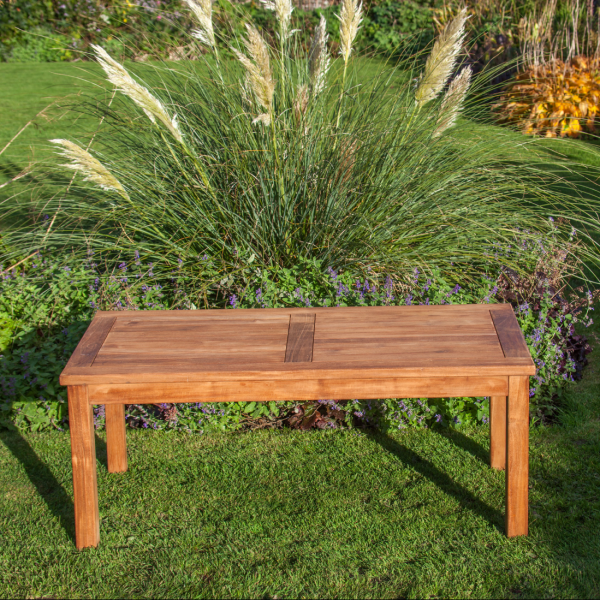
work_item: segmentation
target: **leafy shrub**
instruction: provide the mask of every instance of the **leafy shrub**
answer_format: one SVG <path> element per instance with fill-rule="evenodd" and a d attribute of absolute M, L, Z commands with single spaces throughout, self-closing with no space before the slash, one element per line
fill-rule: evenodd
<path fill-rule="evenodd" d="M 72 60 L 74 56 L 72 50 L 69 40 L 66 36 L 54 33 L 46 29 L 37 28 L 29 32 L 27 32 L 21 37 L 19 45 L 14 45 L 9 53 L 6 57 L 6 62 L 55 62 Z"/>
<path fill-rule="evenodd" d="M 0 424 L 27 429 L 62 428 L 67 420 L 66 389 L 57 384 L 59 375 L 96 310 L 154 310 L 201 307 L 228 308 L 311 306 L 362 306 L 494 302 L 498 296 L 516 304 L 517 316 L 539 371 L 532 381 L 532 414 L 537 420 L 552 417 L 564 387 L 583 367 L 576 347 L 582 343 L 572 328 L 578 320 L 588 321 L 584 314 L 593 298 L 583 293 L 580 299 L 567 302 L 555 290 L 556 275 L 534 276 L 539 285 L 531 285 L 527 278 L 515 279 L 515 273 L 493 273 L 463 285 L 448 282 L 439 272 L 421 273 L 415 271 L 405 281 L 374 274 L 359 279 L 349 271 L 325 269 L 319 261 L 302 261 L 291 269 L 276 267 L 265 271 L 246 258 L 235 272 L 223 273 L 220 281 L 207 287 L 176 268 L 167 279 L 154 273 L 153 265 L 134 256 L 131 261 L 113 264 L 95 260 L 92 254 L 83 262 L 74 257 L 64 261 L 38 256 L 3 276 L 0 282 L 0 340 L 4 340 L 0 364 Z M 490 411 L 487 399 L 449 398 L 366 401 L 302 403 L 296 402 L 134 405 L 126 407 L 129 426 L 204 432 L 273 426 L 316 427 L 372 426 L 384 429 L 411 426 L 455 426 L 486 422 Z M 203 256 L 205 272 L 213 276 L 220 271 L 217 262 Z M 94 410 L 97 427 L 103 426 L 103 407 Z M 557 263 L 546 259 L 546 266 Z"/>
<path fill-rule="evenodd" d="M 152 57 L 175 58 L 194 54 L 188 35 L 193 24 L 181 0 L 146 0 L 134 2 L 119 1 L 106 3 L 95 0 L 55 0 L 41 3 L 28 0 L 13 0 L 0 4 L 0 35 L 3 60 L 44 62 L 74 59 L 82 55 L 91 43 L 100 44 L 119 58 L 122 54 L 139 59 Z M 389 54 L 405 49 L 407 40 L 412 47 L 423 47 L 433 38 L 432 17 L 429 0 L 421 3 L 411 0 L 400 2 L 385 0 L 381 3 L 373 3 L 366 13 L 364 29 L 359 39 L 360 46 Z M 215 19 L 219 28 L 228 30 L 234 35 L 244 33 L 243 20 L 251 19 L 269 36 L 274 37 L 277 31 L 276 20 L 272 12 L 265 10 L 259 1 L 239 4 L 222 0 L 215 3 Z M 328 18 L 331 39 L 335 46 L 339 43 L 339 29 L 337 20 L 331 18 L 336 9 L 332 7 L 313 11 L 296 9 L 293 15 L 294 29 L 299 29 L 298 43 L 304 47 L 310 46 L 310 37 L 322 13 Z M 71 51 L 62 53 L 41 50 L 42 43 L 28 32 L 37 29 L 43 30 L 48 37 L 58 36 Z M 180 48 L 179 56 L 172 48 Z"/>
<path fill-rule="evenodd" d="M 595 119 L 600 107 L 600 76 L 598 72 L 598 61 L 591 60 L 583 56 L 578 56 L 568 63 L 558 60 L 546 65 L 534 66 L 517 75 L 515 81 L 510 83 L 496 108 L 501 122 L 516 124 L 524 133 L 542 135 L 546 137 L 567 137 L 577 138 L 583 132 L 596 133 Z"/>
<path fill-rule="evenodd" d="M 361 40 L 361 45 L 367 45 L 380 53 L 389 55 L 405 51 L 409 49 L 413 50 L 424 49 L 434 38 L 433 15 L 430 7 L 411 0 L 400 2 L 392 0 L 384 0 L 383 2 L 373 3 L 366 16 Z"/>
<path fill-rule="evenodd" d="M 165 48 L 174 46 L 181 37 L 181 30 L 191 25 L 189 19 L 185 19 L 179 0 L 146 0 L 142 2 L 116 1 L 107 3 L 96 0 L 55 0 L 43 2 L 28 0 L 13 0 L 0 4 L 0 36 L 3 60 L 33 61 L 41 62 L 40 56 L 44 56 L 43 61 L 71 60 L 80 57 L 90 43 L 98 43 L 115 52 L 115 40 L 120 42 L 127 41 L 131 48 L 127 55 L 142 56 L 146 54 L 169 56 Z M 49 52 L 53 48 L 40 48 L 42 43 L 31 36 L 30 32 L 37 29 L 44 30 L 50 38 L 57 37 L 64 44 L 68 44 L 69 53 Z"/>

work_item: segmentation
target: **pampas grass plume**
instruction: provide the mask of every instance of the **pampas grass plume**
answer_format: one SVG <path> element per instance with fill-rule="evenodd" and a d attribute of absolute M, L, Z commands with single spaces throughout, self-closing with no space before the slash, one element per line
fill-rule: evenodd
<path fill-rule="evenodd" d="M 199 40 L 204 44 L 214 49 L 216 46 L 214 31 L 212 21 L 212 0 L 184 0 L 197 19 L 200 28 L 192 31 L 191 35 Z"/>
<path fill-rule="evenodd" d="M 465 36 L 465 25 L 467 18 L 467 11 L 464 7 L 454 19 L 445 26 L 435 43 L 432 51 L 427 60 L 425 68 L 415 93 L 415 100 L 420 107 L 437 97 L 446 84 L 453 70 Z"/>
<path fill-rule="evenodd" d="M 292 0 L 260 0 L 260 1 L 266 9 L 274 11 L 281 28 L 283 38 L 282 42 L 291 34 L 290 29 L 291 16 L 293 11 Z"/>
<path fill-rule="evenodd" d="M 315 30 L 315 34 L 312 41 L 308 56 L 310 86 L 311 92 L 316 95 L 324 89 L 326 80 L 326 76 L 330 66 L 330 59 L 327 47 L 328 35 L 326 31 L 326 21 L 325 16 L 321 15 L 320 23 Z"/>
<path fill-rule="evenodd" d="M 337 16 L 340 21 L 340 53 L 343 57 L 345 63 L 347 63 L 351 53 L 354 40 L 358 32 L 359 26 L 362 20 L 362 3 L 359 3 L 359 0 L 342 0 L 340 14 Z"/>
<path fill-rule="evenodd" d="M 432 137 L 438 137 L 446 130 L 453 126 L 463 105 L 470 84 L 472 73 L 471 67 L 466 67 L 460 73 L 451 83 L 445 95 L 441 105 L 437 125 Z"/>
<path fill-rule="evenodd" d="M 76 144 L 68 140 L 62 139 L 52 139 L 51 143 L 62 146 L 61 154 L 72 162 L 60 165 L 62 166 L 80 172 L 84 175 L 84 180 L 93 182 L 104 190 L 117 192 L 127 199 L 130 198 L 121 184 L 110 172 L 106 167 L 88 152 Z"/>
<path fill-rule="evenodd" d="M 95 53 L 98 61 L 106 73 L 108 80 L 140 107 L 152 122 L 160 121 L 170 132 L 176 140 L 182 143 L 183 139 L 177 120 L 177 116 L 170 117 L 162 103 L 155 97 L 144 87 L 135 81 L 124 67 L 110 56 L 102 47 L 92 44 L 91 46 Z"/>
<path fill-rule="evenodd" d="M 248 38 L 244 43 L 250 55 L 251 59 L 235 48 L 231 49 L 247 71 L 248 79 L 258 102 L 267 113 L 257 116 L 254 122 L 262 122 L 266 125 L 270 125 L 275 84 L 272 77 L 268 49 L 264 40 L 256 28 L 251 25 L 247 24 Z"/>

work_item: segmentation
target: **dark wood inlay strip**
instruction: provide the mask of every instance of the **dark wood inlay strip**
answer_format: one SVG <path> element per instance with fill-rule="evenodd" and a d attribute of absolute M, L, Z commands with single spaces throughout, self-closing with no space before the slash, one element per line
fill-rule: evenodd
<path fill-rule="evenodd" d="M 313 354 L 313 344 L 314 338 L 315 316 L 314 312 L 309 314 L 291 314 L 286 351 L 285 362 L 311 362 Z"/>
<path fill-rule="evenodd" d="M 91 367 L 98 353 L 105 341 L 116 320 L 116 316 L 102 316 L 94 318 L 78 345 L 66 368 L 75 367 Z"/>
<path fill-rule="evenodd" d="M 490 313 L 503 351 L 506 358 L 529 358 L 530 354 L 522 332 L 515 317 L 512 307 L 506 308 L 490 309 Z"/>

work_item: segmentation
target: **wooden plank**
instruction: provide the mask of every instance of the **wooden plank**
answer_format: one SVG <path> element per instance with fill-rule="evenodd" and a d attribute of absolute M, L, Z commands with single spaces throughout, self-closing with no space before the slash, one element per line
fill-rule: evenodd
<path fill-rule="evenodd" d="M 396 307 L 378 312 L 371 309 L 375 307 L 364 307 L 355 309 L 355 312 L 342 312 L 337 309 L 330 309 L 326 312 L 315 312 L 318 320 L 335 323 L 362 319 L 375 322 L 384 322 L 390 319 L 397 319 L 407 322 L 422 320 L 429 321 L 454 320 L 462 320 L 478 322 L 484 322 L 488 317 L 488 311 L 480 310 L 471 310 L 469 304 L 462 307 L 420 307 L 424 310 L 418 310 L 414 307 Z"/>
<path fill-rule="evenodd" d="M 311 314 L 296 314 L 291 316 L 290 319 L 285 358 L 285 363 L 296 362 L 312 362 L 315 317 L 314 313 Z"/>
<path fill-rule="evenodd" d="M 405 359 L 400 366 L 397 361 L 386 360 L 352 361 L 333 361 L 318 363 L 293 363 L 275 362 L 260 364 L 250 361 L 239 364 L 232 360 L 222 364 L 185 359 L 175 360 L 145 360 L 145 364 L 127 365 L 112 361 L 107 365 L 64 370 L 60 377 L 60 385 L 80 385 L 88 383 L 98 384 L 187 382 L 192 381 L 238 381 L 312 379 L 332 379 L 349 377 L 379 379 L 406 377 L 535 375 L 535 368 L 530 359 L 485 358 L 470 362 L 459 356 L 439 356 L 433 359 L 419 357 L 411 360 Z"/>
<path fill-rule="evenodd" d="M 176 371 L 180 368 L 188 368 L 192 370 L 215 369 L 230 367 L 234 368 L 237 365 L 250 368 L 262 365 L 268 366 L 282 364 L 284 360 L 284 347 L 281 352 L 273 353 L 262 353 L 258 358 L 256 354 L 205 354 L 175 353 L 165 356 L 159 353 L 155 354 L 149 353 L 141 355 L 135 353 L 117 352 L 98 355 L 92 368 L 97 370 L 128 369 L 134 371 L 142 365 L 147 365 L 148 369 L 163 368 L 165 372 Z"/>
<path fill-rule="evenodd" d="M 370 358 L 383 361 L 400 361 L 420 359 L 426 361 L 450 358 L 462 359 L 469 364 L 476 364 L 481 360 L 504 358 L 500 347 L 470 347 L 461 352 L 460 348 L 436 345 L 428 351 L 425 347 L 405 345 L 396 349 L 386 348 L 366 347 L 325 349 L 315 344 L 313 355 L 313 362 L 317 363 L 333 361 L 353 361 L 364 363 Z"/>
<path fill-rule="evenodd" d="M 509 358 L 525 358 L 530 357 L 530 353 L 511 306 L 505 305 L 509 308 L 495 309 L 490 309 L 490 313 L 501 345 L 505 356 Z"/>
<path fill-rule="evenodd" d="M 169 330 L 180 331 L 197 330 L 211 332 L 238 330 L 251 332 L 262 331 L 287 331 L 289 320 L 289 315 L 285 315 L 285 319 L 255 320 L 221 320 L 215 319 L 205 320 L 192 317 L 186 319 L 182 318 L 174 319 L 149 319 L 128 322 L 119 319 L 115 327 L 115 331 L 129 332 L 144 331 L 158 331 Z"/>
<path fill-rule="evenodd" d="M 108 471 L 112 473 L 127 471 L 126 432 L 125 413 L 125 408 L 124 404 L 110 404 L 105 406 L 106 438 Z"/>
<path fill-rule="evenodd" d="M 68 397 L 69 424 L 71 444 L 76 540 L 76 547 L 80 549 L 88 547 L 96 547 L 99 542 L 99 515 L 97 485 L 95 443 L 92 407 L 89 402 L 87 386 L 68 386 Z"/>
<path fill-rule="evenodd" d="M 492 468 L 499 470 L 504 470 L 506 465 L 506 428 L 507 418 L 506 414 L 507 404 L 507 396 L 490 396 L 490 464 Z"/>
<path fill-rule="evenodd" d="M 92 321 L 68 362 L 66 368 L 83 367 L 88 367 L 92 365 L 95 358 L 116 320 L 115 315 L 109 316 L 96 316 Z"/>
<path fill-rule="evenodd" d="M 359 398 L 364 399 L 422 397 L 508 395 L 507 377 L 431 377 L 425 378 L 400 378 L 383 380 L 363 379 L 263 381 L 177 383 L 151 384 L 105 384 L 89 386 L 90 404 L 126 403 L 197 402 L 260 401 L 283 400 L 316 400 L 330 397 L 339 400 Z"/>
<path fill-rule="evenodd" d="M 353 328 L 370 327 L 384 328 L 392 325 L 396 327 L 414 327 L 418 326 L 427 327 L 464 326 L 484 326 L 491 323 L 489 313 L 482 313 L 459 315 L 452 314 L 435 316 L 424 314 L 405 315 L 401 313 L 391 314 L 378 317 L 358 314 L 354 315 L 346 315 L 342 318 L 329 315 L 317 314 L 317 331 L 325 330 L 334 331 L 349 326 Z"/>
<path fill-rule="evenodd" d="M 208 357 L 218 355 L 227 356 L 241 354 L 253 355 L 257 360 L 263 352 L 268 354 L 285 353 L 286 347 L 285 342 L 270 343 L 264 344 L 259 341 L 253 345 L 237 346 L 231 343 L 218 345 L 212 344 L 203 345 L 185 344 L 177 344 L 176 348 L 166 343 L 145 345 L 130 342 L 110 343 L 105 343 L 98 355 L 98 357 L 119 353 L 131 353 L 139 355 L 154 354 L 166 355 L 189 354 Z"/>
<path fill-rule="evenodd" d="M 136 311 L 128 310 L 118 311 L 119 319 L 126 318 L 141 319 L 157 317 L 171 319 L 195 317 L 200 318 L 237 318 L 244 319 L 250 317 L 264 319 L 272 315 L 280 319 L 282 315 L 290 315 L 296 313 L 307 313 L 307 308 L 297 308 L 231 309 L 211 309 L 160 311 Z M 337 315 L 350 314 L 390 314 L 394 313 L 431 314 L 478 313 L 488 314 L 490 306 L 502 306 L 500 305 L 481 304 L 455 305 L 439 305 L 384 306 L 376 307 L 311 307 L 309 311 L 318 314 L 333 314 Z M 115 311 L 98 311 L 97 315 L 114 315 Z"/>
<path fill-rule="evenodd" d="M 507 412 L 507 450 L 506 473 L 506 537 L 513 537 L 528 534 L 528 482 L 529 460 L 529 377 L 509 377 L 509 388 Z"/>
<path fill-rule="evenodd" d="M 185 338 L 212 338 L 223 339 L 230 337 L 252 338 L 257 336 L 262 337 L 277 337 L 282 336 L 287 337 L 289 323 L 273 325 L 255 326 L 244 325 L 239 327 L 228 323 L 222 326 L 214 325 L 199 326 L 191 324 L 174 325 L 168 321 L 161 325 L 153 321 L 149 322 L 148 327 L 123 328 L 117 321 L 110 335 L 123 337 L 125 336 L 140 337 L 144 335 L 162 338 L 170 334 Z"/>
<path fill-rule="evenodd" d="M 218 309 L 202 310 L 190 310 L 130 311 L 117 311 L 119 319 L 129 323 L 136 322 L 142 323 L 147 320 L 176 322 L 180 320 L 188 322 L 192 320 L 200 322 L 221 322 L 225 321 L 240 322 L 281 322 L 289 320 L 289 309 L 248 309 L 230 310 Z M 116 314 L 112 311 L 99 312 L 99 314 L 108 315 Z"/>
<path fill-rule="evenodd" d="M 466 337 L 473 335 L 485 335 L 497 337 L 496 331 L 490 318 L 490 322 L 484 326 L 465 326 L 427 327 L 415 326 L 399 327 L 394 324 L 381 328 L 375 330 L 369 327 L 352 327 L 351 329 L 339 328 L 335 331 L 315 329 L 315 340 L 340 339 L 354 339 L 367 340 L 375 336 L 378 338 L 391 337 L 412 337 L 423 338 L 448 337 L 452 336 L 457 338 Z"/>
<path fill-rule="evenodd" d="M 382 348 L 405 347 L 410 348 L 417 347 L 424 348 L 424 341 L 433 344 L 437 347 L 465 349 L 472 347 L 491 347 L 501 349 L 498 339 L 496 335 L 481 334 L 465 336 L 429 336 L 425 341 L 423 336 L 401 336 L 379 337 L 375 335 L 368 338 L 341 338 L 315 339 L 315 345 L 324 350 L 333 350 L 338 349 L 359 351 L 363 348 L 378 347 Z"/>

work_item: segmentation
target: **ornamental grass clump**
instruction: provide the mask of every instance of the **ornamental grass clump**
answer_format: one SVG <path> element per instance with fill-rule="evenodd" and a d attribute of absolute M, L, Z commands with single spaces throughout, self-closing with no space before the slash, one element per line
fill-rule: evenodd
<path fill-rule="evenodd" d="M 5 204 L 7 219 L 6 242 L 22 255 L 47 245 L 127 256 L 138 252 L 160 272 L 184 272 L 212 284 L 200 258 L 206 254 L 220 261 L 217 278 L 235 278 L 237 257 L 244 256 L 256 267 L 292 267 L 305 258 L 338 267 L 402 274 L 415 269 L 437 269 L 456 280 L 480 273 L 491 260 L 487 250 L 495 244 L 505 244 L 516 235 L 537 236 L 550 232 L 548 215 L 561 224 L 554 234 L 567 239 L 573 226 L 580 231 L 579 257 L 595 260 L 594 246 L 586 232 L 597 224 L 595 200 L 583 200 L 543 162 L 547 159 L 512 133 L 479 124 L 478 98 L 483 79 L 471 81 L 471 70 L 460 68 L 466 16 L 463 10 L 442 31 L 429 56 L 410 57 L 394 66 L 357 55 L 355 46 L 362 18 L 362 5 L 355 0 L 343 0 L 339 10 L 342 43 L 336 56 L 328 45 L 327 22 L 322 18 L 307 49 L 296 43 L 291 4 L 278 0 L 272 5 L 279 23 L 279 37 L 271 40 L 249 22 L 244 37 L 227 31 L 227 20 L 214 20 L 211 2 L 185 0 L 198 24 L 190 40 L 199 45 L 200 60 L 143 67 L 143 79 L 134 65 L 123 66 L 98 46 L 93 50 L 108 79 L 105 83 L 111 103 L 89 103 L 82 106 L 103 120 L 88 151 L 118 183 L 100 188 L 86 170 L 72 182 L 58 163 L 46 170 L 53 184 L 66 184 L 55 193 L 13 197 Z M 525 263 L 522 255 L 501 256 L 498 261 L 518 270 Z"/>

